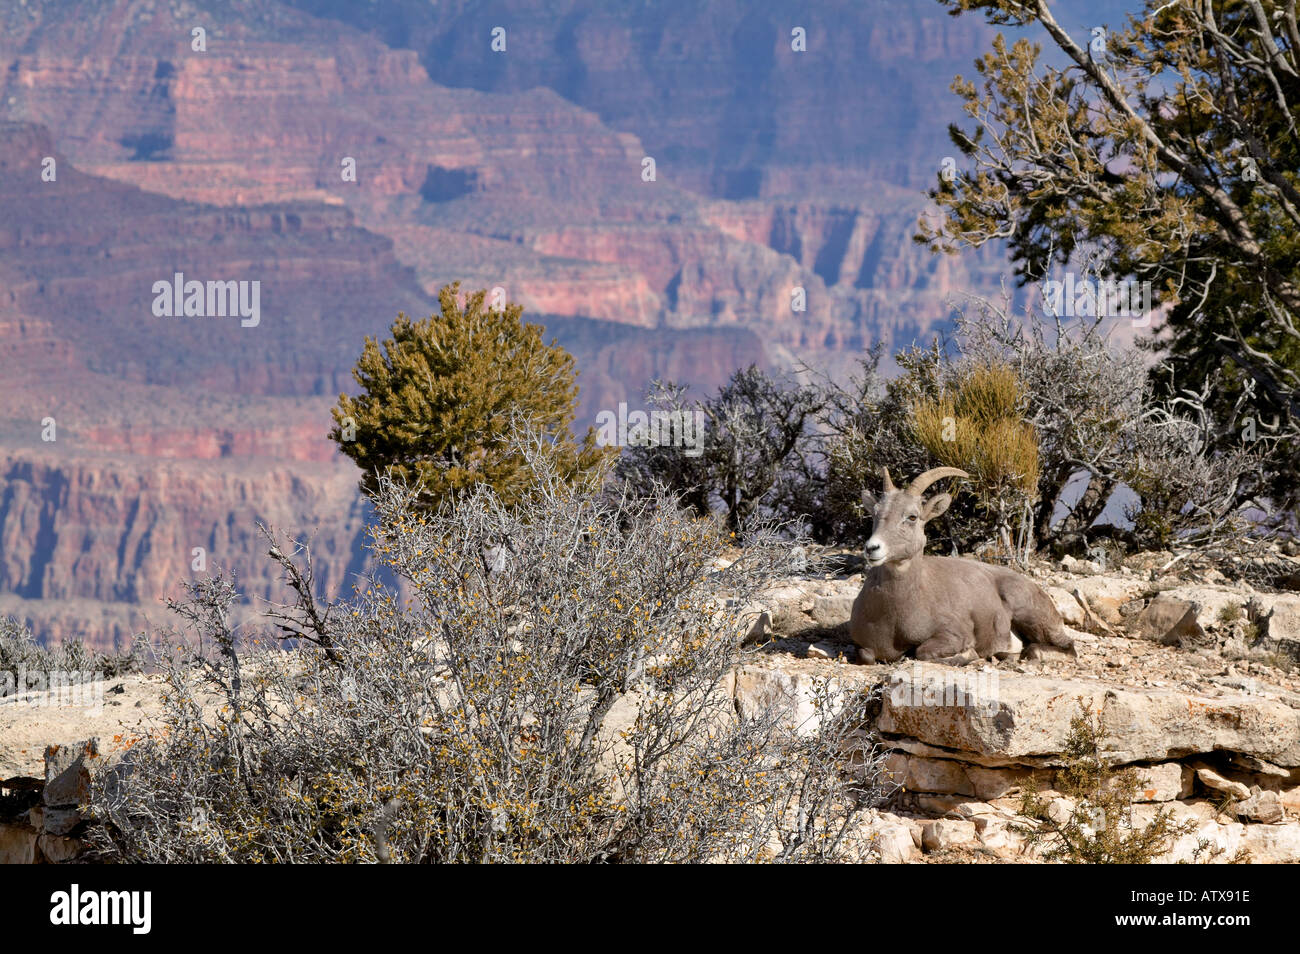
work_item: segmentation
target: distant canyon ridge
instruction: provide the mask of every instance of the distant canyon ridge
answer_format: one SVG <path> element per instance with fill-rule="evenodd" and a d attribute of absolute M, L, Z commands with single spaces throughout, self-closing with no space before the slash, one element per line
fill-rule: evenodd
<path fill-rule="evenodd" d="M 328 442 L 329 412 L 367 336 L 383 336 L 397 313 L 432 314 L 438 287 L 458 279 L 466 289 L 501 288 L 574 354 L 581 374 L 579 432 L 624 403 L 636 409 L 655 377 L 711 391 L 739 366 L 811 366 L 841 375 L 876 341 L 891 348 L 927 339 L 948 320 L 950 295 L 994 292 L 1008 267 L 995 253 L 934 257 L 910 241 L 927 187 L 948 152 L 943 131 L 957 108 L 947 86 L 989 44 L 990 30 L 921 0 L 832 0 L 818 4 L 449 2 L 33 0 L 0 6 L 0 610 L 29 622 L 44 640 L 77 636 L 105 648 L 169 617 L 159 602 L 183 581 L 224 567 L 252 599 L 275 599 L 279 587 L 255 530 L 259 520 L 311 538 L 319 581 L 329 594 L 344 592 L 362 570 L 366 511 L 353 466 Z M 258 292 L 257 320 L 205 315 L 156 313 L 156 283 L 227 281 Z M 791 309 L 792 289 L 805 289 L 806 311 Z M 804 29 L 806 50 L 792 49 L 792 27 Z M 491 49 L 495 27 L 504 28 L 505 50 Z"/>

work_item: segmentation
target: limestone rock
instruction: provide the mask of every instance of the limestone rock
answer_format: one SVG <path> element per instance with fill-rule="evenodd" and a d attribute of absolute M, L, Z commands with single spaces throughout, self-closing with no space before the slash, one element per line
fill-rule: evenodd
<path fill-rule="evenodd" d="M 40 854 L 46 862 L 56 864 L 72 862 L 80 856 L 84 849 L 83 843 L 78 839 L 49 834 L 41 834 L 36 842 Z"/>
<path fill-rule="evenodd" d="M 1148 590 L 1148 584 L 1140 580 L 1108 576 L 1094 576 L 1084 579 L 1075 581 L 1071 584 L 1077 594 L 1085 601 L 1088 608 L 1110 626 L 1117 626 L 1124 622 L 1119 607 L 1142 595 Z"/>
<path fill-rule="evenodd" d="M 1235 811 L 1239 818 L 1256 823 L 1273 824 L 1280 822 L 1285 818 L 1282 803 L 1278 793 L 1274 791 L 1262 790 L 1256 790 L 1248 798 L 1234 806 Z"/>
<path fill-rule="evenodd" d="M 1053 796 L 1045 796 L 1047 817 L 1054 823 L 1062 826 L 1068 823 L 1078 807 L 1074 800 L 1065 796 L 1057 795 Z"/>
<path fill-rule="evenodd" d="M 982 801 L 965 801 L 957 805 L 954 811 L 958 817 L 976 821 L 982 818 L 995 818 L 1001 816 L 1000 810 L 996 807 Z"/>
<path fill-rule="evenodd" d="M 88 741 L 61 745 L 51 745 L 46 748 L 45 784 L 43 799 L 47 806 L 76 806 L 85 802 L 89 796 L 90 773 L 99 769 L 103 764 L 98 752 L 98 740 L 93 738 Z"/>
<path fill-rule="evenodd" d="M 1195 621 L 1202 631 L 1208 631 L 1223 627 L 1222 617 L 1225 613 L 1241 611 L 1247 601 L 1248 596 L 1239 590 L 1227 587 L 1194 584 L 1177 586 L 1164 590 L 1157 598 L 1163 597 L 1170 600 L 1178 600 L 1192 605 L 1195 609 Z"/>
<path fill-rule="evenodd" d="M 1192 782 L 1193 774 L 1191 769 L 1177 762 L 1170 762 L 1153 765 L 1137 766 L 1137 772 L 1141 786 L 1139 790 L 1139 800 L 1145 802 L 1166 802 L 1190 796 L 1193 788 Z"/>
<path fill-rule="evenodd" d="M 58 836 L 68 835 L 78 827 L 84 819 L 77 807 L 47 807 L 43 815 L 43 831 L 48 834 Z"/>
<path fill-rule="evenodd" d="M 1142 598 L 1138 598 L 1129 601 L 1123 604 L 1119 607 L 1119 611 L 1122 618 L 1128 620 L 1138 615 L 1148 605 L 1149 601 Z"/>
<path fill-rule="evenodd" d="M 772 619 L 770 613 L 765 610 L 761 610 L 750 614 L 742 613 L 741 617 L 742 621 L 752 620 L 741 640 L 741 645 L 745 646 L 760 642 L 767 638 L 772 632 Z"/>
<path fill-rule="evenodd" d="M 1130 632 L 1165 645 L 1180 645 L 1185 641 L 1202 639 L 1205 634 L 1197 619 L 1199 608 L 1197 604 L 1172 596 L 1167 593 L 1161 593 L 1155 597 L 1135 619 L 1130 628 Z"/>
<path fill-rule="evenodd" d="M 816 705 L 817 694 L 824 690 L 834 695 L 844 691 L 848 692 L 866 689 L 872 681 L 872 674 L 860 667 L 843 665 L 831 670 L 835 675 L 821 674 L 810 668 L 784 668 L 777 665 L 755 663 L 739 666 L 734 673 L 734 698 L 739 713 L 745 717 L 754 716 L 772 705 L 784 709 L 786 722 L 802 734 L 815 732 L 820 720 Z"/>
<path fill-rule="evenodd" d="M 856 593 L 837 593 L 817 597 L 814 602 L 811 614 L 813 621 L 820 626 L 827 627 L 842 625 L 849 622 Z"/>
<path fill-rule="evenodd" d="M 968 820 L 948 819 L 938 819 L 924 824 L 922 831 L 923 848 L 927 853 L 954 847 L 968 846 L 976 841 L 976 831 L 974 823 Z"/>
<path fill-rule="evenodd" d="M 1300 863 L 1300 825 L 1245 825 L 1242 834 L 1242 843 L 1251 853 L 1253 863 L 1291 864 Z"/>
<path fill-rule="evenodd" d="M 1259 622 L 1261 633 L 1254 646 L 1286 657 L 1300 663 L 1300 596 L 1277 596 L 1263 598 L 1268 613 Z"/>
<path fill-rule="evenodd" d="M 1194 768 L 1196 777 L 1200 782 L 1213 791 L 1226 795 L 1236 800 L 1241 801 L 1249 798 L 1251 793 L 1248 787 L 1241 783 L 1227 779 L 1210 767 L 1198 763 Z"/>
<path fill-rule="evenodd" d="M 1241 695 L 1213 698 L 1173 689 L 1114 686 L 1096 681 L 996 672 L 997 679 L 971 680 L 963 686 L 965 694 L 954 699 L 944 688 L 954 679 L 952 668 L 920 663 L 893 671 L 884 698 L 879 728 L 888 735 L 905 737 L 948 750 L 1014 761 L 1032 757 L 1051 761 L 1062 751 L 1081 700 L 1092 713 L 1100 712 L 1113 758 L 1117 764 L 1170 761 L 1185 753 L 1227 750 L 1255 756 L 1288 768 L 1300 766 L 1300 718 L 1296 710 L 1277 700 Z"/>
<path fill-rule="evenodd" d="M 1197 830 L 1175 842 L 1170 852 L 1160 860 L 1171 862 L 1187 862 L 1192 860 L 1200 842 L 1205 842 L 1218 853 L 1217 861 L 1229 861 L 1238 851 L 1244 849 L 1249 852 L 1251 862 L 1258 864 L 1289 864 L 1300 863 L 1300 824 L 1277 825 L 1232 823 L 1221 824 L 1211 819 L 1202 819 L 1192 815 L 1199 823 Z M 1206 852 L 1202 849 L 1202 859 Z"/>
<path fill-rule="evenodd" d="M 1044 586 L 1044 590 L 1051 600 L 1067 626 L 1075 628 L 1083 628 L 1086 618 L 1083 609 L 1074 595 L 1068 591 L 1058 586 Z"/>
<path fill-rule="evenodd" d="M 1102 567 L 1100 563 L 1095 561 L 1079 559 L 1067 554 L 1061 561 L 1061 568 L 1067 572 L 1083 575 L 1094 575 L 1102 572 Z"/>
<path fill-rule="evenodd" d="M 787 721 L 795 725 L 811 725 L 817 717 L 813 702 L 815 689 L 810 676 L 797 672 L 790 672 L 770 667 L 744 666 L 736 672 L 735 697 L 741 717 L 754 717 L 770 707 L 780 707 L 788 710 Z"/>
<path fill-rule="evenodd" d="M 1039 776 L 1039 784 L 1045 786 L 1051 783 L 1050 772 L 1034 772 L 1022 769 L 1007 769 L 991 768 L 975 765 L 967 765 L 966 774 L 976 798 L 987 801 L 1010 794 L 1018 794 L 1029 777 L 1035 774 Z"/>
<path fill-rule="evenodd" d="M 887 863 L 907 863 L 916 859 L 919 854 L 918 846 L 914 840 L 911 827 L 902 819 L 889 813 L 881 813 L 881 817 L 871 823 L 870 828 L 875 838 L 875 846 L 881 861 Z"/>
<path fill-rule="evenodd" d="M 1018 793 L 1031 775 L 1037 775 L 1040 787 L 1050 786 L 1052 779 L 1052 772 L 1025 768 L 991 768 L 955 760 L 911 755 L 901 752 L 893 752 L 887 760 L 887 770 L 891 772 L 893 780 L 909 792 L 928 794 L 969 796 L 984 802 L 1013 793 Z"/>
<path fill-rule="evenodd" d="M 976 793 L 968 777 L 966 767 L 959 762 L 949 760 L 924 758 L 893 752 L 887 759 L 886 768 L 895 782 L 901 785 L 906 791 L 941 794 L 956 794 L 970 796 Z"/>
<path fill-rule="evenodd" d="M 27 826 L 0 822 L 0 864 L 33 864 L 36 858 L 37 831 Z"/>
<path fill-rule="evenodd" d="M 0 705 L 0 779 L 12 776 L 44 777 L 45 768 L 44 755 L 46 747 L 54 740 L 82 740 L 96 737 L 101 740 L 101 750 L 105 756 L 113 756 L 122 743 L 147 734 L 162 711 L 165 686 L 160 675 L 132 674 L 113 681 L 113 685 L 122 685 L 123 692 L 106 694 L 108 699 L 121 705 L 56 705 L 44 698 L 32 706 Z M 8 612 L 0 597 L 0 616 Z"/>
<path fill-rule="evenodd" d="M 1286 769 L 1259 758 L 1234 752 L 1229 754 L 1229 760 L 1236 768 L 1253 774 L 1288 782 L 1295 778 L 1300 781 L 1300 772 Z"/>
<path fill-rule="evenodd" d="M 1019 842 L 1005 826 L 999 826 L 977 830 L 977 837 L 980 845 L 985 849 L 1001 857 L 1007 858 L 1014 857 L 1018 852 Z"/>
<path fill-rule="evenodd" d="M 934 816 L 950 816 L 957 813 L 959 808 L 970 800 L 967 797 L 947 794 L 919 794 L 915 796 L 915 805 L 921 813 Z"/>
<path fill-rule="evenodd" d="M 766 590 L 762 596 L 762 601 L 768 612 L 771 630 L 777 634 L 788 635 L 800 632 L 812 625 L 811 621 L 803 607 L 808 598 L 804 587 L 792 584 L 787 584 Z"/>

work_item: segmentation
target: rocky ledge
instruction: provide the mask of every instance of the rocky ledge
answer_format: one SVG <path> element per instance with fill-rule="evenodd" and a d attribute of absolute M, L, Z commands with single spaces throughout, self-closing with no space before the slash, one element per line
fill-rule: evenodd
<path fill-rule="evenodd" d="M 871 857 L 886 861 L 1035 862 L 1042 856 L 1027 840 L 1017 815 L 1022 790 L 1030 780 L 1053 809 L 1069 810 L 1068 799 L 1054 789 L 1074 716 L 1083 708 L 1100 720 L 1109 762 L 1136 770 L 1141 780 L 1132 820 L 1140 827 L 1162 808 L 1194 826 L 1160 860 L 1233 859 L 1244 849 L 1254 863 L 1300 863 L 1300 594 L 1231 582 L 1210 570 L 1164 576 L 1156 559 L 1150 572 L 1128 567 L 1116 572 L 1072 561 L 1031 570 L 1055 600 L 1075 634 L 1078 657 L 955 668 L 906 660 L 894 665 L 858 666 L 847 638 L 847 619 L 862 576 L 810 576 L 782 581 L 747 609 L 746 648 L 729 687 L 740 713 L 776 703 L 792 704 L 796 724 L 811 725 L 819 683 L 882 694 L 877 724 L 896 793 L 886 807 L 867 814 L 862 832 Z M 155 723 L 162 686 L 157 677 L 135 675 L 111 681 L 98 708 L 0 705 L 0 862 L 74 861 L 83 824 L 76 802 L 87 772 Z"/>
<path fill-rule="evenodd" d="M 737 705 L 743 710 L 783 699 L 794 702 L 798 719 L 812 717 L 811 699 L 819 681 L 882 691 L 878 729 L 890 753 L 887 767 L 899 790 L 891 805 L 868 819 L 880 857 L 887 861 L 1037 861 L 1017 817 L 1023 787 L 1031 778 L 1049 804 L 1067 809 L 1069 801 L 1053 789 L 1073 719 L 1083 708 L 1097 718 L 1104 733 L 1106 757 L 1117 768 L 1134 767 L 1142 781 L 1133 822 L 1141 827 L 1162 807 L 1196 830 L 1176 841 L 1161 861 L 1234 858 L 1244 848 L 1255 863 L 1300 863 L 1300 594 L 1230 581 L 1215 569 L 1182 567 L 1177 577 L 1164 570 L 1172 555 L 1149 554 L 1115 571 L 1081 560 L 1030 569 L 1056 603 L 1076 639 L 1077 657 L 1036 663 L 982 664 L 959 669 L 909 660 L 882 666 L 855 666 L 846 623 L 862 575 L 785 580 L 748 610 L 754 622 L 745 641 L 757 648 L 736 674 Z M 1278 555 L 1271 578 L 1290 586 L 1300 579 L 1300 561 Z"/>

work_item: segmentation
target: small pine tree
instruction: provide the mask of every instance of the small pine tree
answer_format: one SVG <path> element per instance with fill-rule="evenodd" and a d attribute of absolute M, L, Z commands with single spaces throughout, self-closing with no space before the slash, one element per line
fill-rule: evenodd
<path fill-rule="evenodd" d="M 488 484 L 508 505 L 518 502 L 532 482 L 531 473 L 511 434 L 522 424 L 548 440 L 557 470 L 572 481 L 599 468 L 609 452 L 596 446 L 594 429 L 577 445 L 570 430 L 578 393 L 572 356 L 554 342 L 544 343 L 541 326 L 521 321 L 522 307 L 513 303 L 498 311 L 484 307 L 485 291 L 470 294 L 461 307 L 458 282 L 439 290 L 440 314 L 415 322 L 400 313 L 391 328 L 392 337 L 382 342 L 368 336 L 353 374 L 362 391 L 355 397 L 341 394 L 332 414 L 335 423 L 329 435 L 362 470 L 361 490 L 372 495 L 385 472 L 422 490 L 422 503 L 432 508 L 473 485 Z"/>

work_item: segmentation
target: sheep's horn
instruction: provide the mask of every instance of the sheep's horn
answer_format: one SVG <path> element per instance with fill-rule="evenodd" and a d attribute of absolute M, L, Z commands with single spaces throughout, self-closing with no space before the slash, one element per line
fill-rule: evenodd
<path fill-rule="evenodd" d="M 886 493 L 894 492 L 898 489 L 894 484 L 888 472 L 887 468 L 882 467 L 883 487 L 883 491 Z"/>
<path fill-rule="evenodd" d="M 969 477 L 970 475 L 964 471 L 954 467 L 939 467 L 927 471 L 916 477 L 909 485 L 906 492 L 919 498 L 929 486 L 938 480 L 949 476 L 962 477 Z"/>

